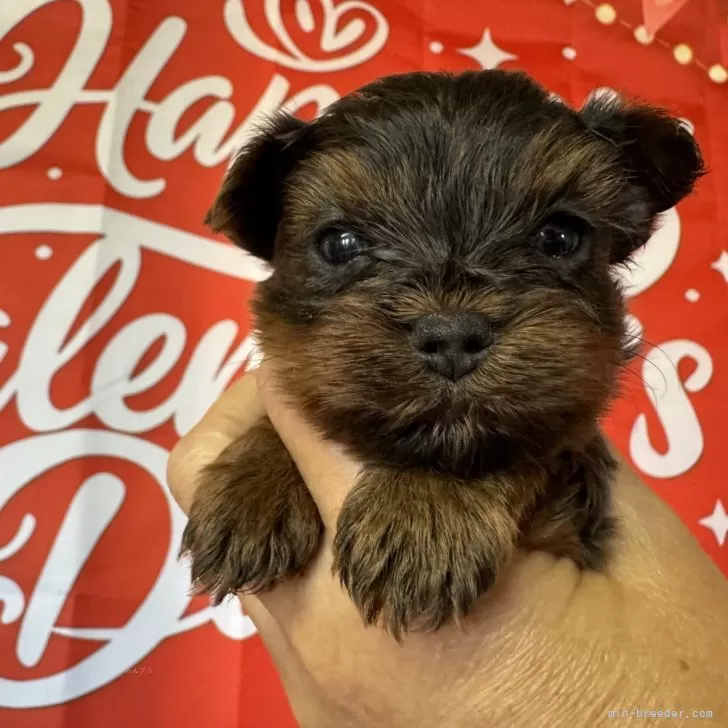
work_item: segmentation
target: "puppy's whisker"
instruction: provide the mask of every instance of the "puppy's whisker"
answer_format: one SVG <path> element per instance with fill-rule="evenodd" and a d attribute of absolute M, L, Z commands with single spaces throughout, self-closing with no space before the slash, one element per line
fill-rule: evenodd
<path fill-rule="evenodd" d="M 644 363 L 643 367 L 648 364 L 660 374 L 665 390 L 669 387 L 667 378 L 665 374 L 658 364 L 647 356 L 635 350 L 631 355 L 635 358 L 641 359 Z M 672 361 L 661 347 L 650 344 L 653 348 L 658 350 L 663 353 L 673 371 L 677 373 L 677 369 Z"/>
<path fill-rule="evenodd" d="M 642 389 L 646 388 L 649 389 L 655 399 L 659 398 L 658 393 L 653 386 L 649 384 L 639 372 L 637 372 L 629 366 L 620 364 L 619 366 L 621 371 L 628 374 L 634 378 L 636 382 L 640 385 Z"/>

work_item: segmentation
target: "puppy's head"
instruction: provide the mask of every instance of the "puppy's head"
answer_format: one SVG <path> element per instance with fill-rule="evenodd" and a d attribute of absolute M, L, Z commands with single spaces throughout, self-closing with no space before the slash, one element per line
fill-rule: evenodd
<path fill-rule="evenodd" d="M 236 159 L 209 214 L 209 223 L 252 253 L 271 262 L 275 272 L 259 289 L 256 308 L 264 355 L 276 359 L 287 388 L 315 424 L 366 460 L 425 466 L 466 476 L 577 446 L 591 436 L 625 356 L 624 310 L 610 268 L 623 262 L 649 238 L 657 216 L 689 193 L 703 168 L 699 152 L 689 132 L 662 111 L 595 97 L 579 113 L 556 101 L 525 75 L 492 71 L 453 76 L 421 73 L 384 78 L 337 102 L 312 124 L 279 115 Z"/>

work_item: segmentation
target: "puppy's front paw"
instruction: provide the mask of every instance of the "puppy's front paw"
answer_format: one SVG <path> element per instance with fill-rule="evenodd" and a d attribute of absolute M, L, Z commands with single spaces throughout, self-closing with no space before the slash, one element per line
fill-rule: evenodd
<path fill-rule="evenodd" d="M 339 517 L 334 546 L 334 568 L 367 624 L 379 623 L 396 638 L 413 629 L 435 630 L 466 615 L 494 581 L 501 567 L 513 552 L 517 533 L 517 521 L 505 502 L 496 499 L 477 483 L 454 482 L 423 474 L 380 472 L 367 473 L 346 500 Z"/>
<path fill-rule="evenodd" d="M 323 528 L 316 506 L 290 457 L 268 422 L 254 428 L 232 444 L 203 472 L 182 539 L 181 555 L 190 555 L 192 583 L 199 591 L 211 594 L 214 603 L 220 603 L 227 595 L 242 592 L 255 593 L 271 588 L 284 578 L 301 572 L 317 551 Z"/>

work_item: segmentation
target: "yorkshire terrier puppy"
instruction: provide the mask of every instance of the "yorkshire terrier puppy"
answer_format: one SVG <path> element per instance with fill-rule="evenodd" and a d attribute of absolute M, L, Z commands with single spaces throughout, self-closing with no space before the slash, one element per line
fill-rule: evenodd
<path fill-rule="evenodd" d="M 604 569 L 615 529 L 609 497 L 614 465 L 598 425 L 630 353 L 623 300 L 613 272 L 649 239 L 658 215 L 690 193 L 704 166 L 692 134 L 664 111 L 607 97 L 592 97 L 580 111 L 567 107 L 522 73 L 491 71 L 458 74 L 415 73 L 383 78 L 339 100 L 311 123 L 276 115 L 237 157 L 208 216 L 208 224 L 243 248 L 273 265 L 273 276 L 260 285 L 253 305 L 264 356 L 274 358 L 285 394 L 323 436 L 341 443 L 364 467 L 340 514 L 334 541 L 335 570 L 366 622 L 380 624 L 396 636 L 415 628 L 434 629 L 466 615 L 520 546 L 571 558 L 583 569 Z M 323 529 L 318 511 L 288 452 L 266 419 L 228 447 L 202 475 L 181 549 L 192 558 L 192 580 L 218 602 L 233 592 L 259 592 L 303 571 L 319 548 Z"/>

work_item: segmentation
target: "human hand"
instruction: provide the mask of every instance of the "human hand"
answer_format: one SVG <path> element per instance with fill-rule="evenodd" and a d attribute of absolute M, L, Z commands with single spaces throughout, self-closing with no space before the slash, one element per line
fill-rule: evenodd
<path fill-rule="evenodd" d="M 303 728 L 403 728 L 568 727 L 660 725 L 665 718 L 623 715 L 637 710 L 676 711 L 669 725 L 695 724 L 694 711 L 713 711 L 711 725 L 728 726 L 727 640 L 728 584 L 676 516 L 620 461 L 613 501 L 622 532 L 608 573 L 579 572 L 571 561 L 540 553 L 522 553 L 461 626 L 449 625 L 435 633 L 409 633 L 400 644 L 377 627 L 365 627 L 356 609 L 331 571 L 331 543 L 339 510 L 357 475 L 358 467 L 332 443 L 324 441 L 282 399 L 269 366 L 265 364 L 227 391 L 170 455 L 168 485 L 186 513 L 193 499 L 197 472 L 266 413 L 292 455 L 317 504 L 326 528 L 323 547 L 304 577 L 289 581 L 263 595 L 240 597 L 276 664 L 295 716 Z"/>

